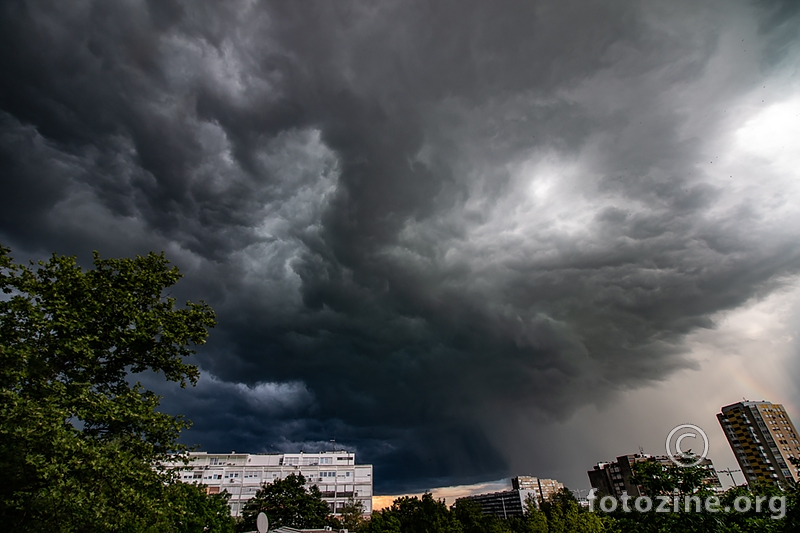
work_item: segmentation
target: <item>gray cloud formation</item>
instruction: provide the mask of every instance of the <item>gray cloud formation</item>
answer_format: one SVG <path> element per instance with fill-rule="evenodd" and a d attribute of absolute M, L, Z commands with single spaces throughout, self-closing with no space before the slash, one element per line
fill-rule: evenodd
<path fill-rule="evenodd" d="M 771 290 L 800 269 L 792 194 L 778 195 L 784 177 L 763 163 L 738 160 L 730 143 L 759 98 L 763 107 L 791 96 L 790 70 L 797 60 L 797 10 L 789 3 L 607 2 L 226 2 L 8 2 L 0 8 L 0 140 L 0 238 L 21 256 L 48 253 L 123 255 L 163 249 L 187 275 L 179 290 L 188 299 L 206 298 L 218 312 L 220 325 L 197 360 L 208 375 L 192 393 L 164 390 L 166 406 L 196 421 L 187 438 L 210 450 L 323 448 L 333 436 L 376 464 L 378 490 L 399 490 L 504 476 L 510 459 L 485 436 L 487 426 L 534 407 L 543 422 L 566 418 L 581 405 L 608 401 L 615 392 L 648 384 L 694 364 L 683 355 L 682 340 L 692 330 L 714 327 L 710 316 Z"/>

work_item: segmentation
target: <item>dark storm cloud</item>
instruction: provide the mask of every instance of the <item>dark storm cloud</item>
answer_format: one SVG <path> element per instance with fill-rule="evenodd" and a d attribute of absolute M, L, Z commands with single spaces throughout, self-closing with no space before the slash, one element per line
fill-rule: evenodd
<path fill-rule="evenodd" d="M 725 18 L 712 6 L 626 2 L 446 2 L 192 3 L 153 1 L 128 3 L 8 1 L 1 10 L 0 158 L 3 186 L 0 237 L 20 251 L 121 255 L 164 249 L 187 275 L 178 291 L 187 298 L 208 300 L 221 320 L 198 359 L 207 376 L 193 392 L 165 390 L 165 406 L 196 421 L 187 438 L 209 450 L 319 449 L 335 437 L 377 465 L 376 484 L 383 491 L 502 476 L 509 458 L 486 438 L 487 423 L 534 408 L 543 420 L 563 419 L 577 408 L 692 366 L 681 346 L 686 333 L 713 326 L 712 316 L 770 290 L 800 267 L 795 232 L 766 218 L 762 205 L 749 198 L 719 211 L 729 191 L 713 179 L 706 138 L 719 138 L 730 107 L 751 89 L 753 73 L 745 69 L 711 79 L 708 94 L 691 93 L 717 71 L 713 59 L 724 52 L 728 25 L 756 19 L 757 78 L 768 76 L 797 46 L 784 21 L 795 12 L 737 4 Z"/>

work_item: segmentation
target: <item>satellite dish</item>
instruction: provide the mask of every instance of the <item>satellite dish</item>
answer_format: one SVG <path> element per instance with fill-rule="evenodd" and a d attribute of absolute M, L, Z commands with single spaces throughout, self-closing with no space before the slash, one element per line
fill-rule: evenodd
<path fill-rule="evenodd" d="M 257 527 L 258 533 L 266 533 L 268 530 L 268 518 L 264 512 L 260 512 L 257 517 Z"/>

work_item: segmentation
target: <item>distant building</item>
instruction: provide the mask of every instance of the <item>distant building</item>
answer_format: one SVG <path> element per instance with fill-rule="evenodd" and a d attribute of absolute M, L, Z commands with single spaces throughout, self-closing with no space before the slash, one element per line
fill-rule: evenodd
<path fill-rule="evenodd" d="M 646 454 L 631 454 L 617 457 L 616 461 L 598 463 L 588 474 L 591 486 L 602 495 L 621 497 L 624 492 L 633 498 L 643 495 L 642 487 L 631 481 L 634 474 L 633 467 L 636 463 L 650 461 L 659 463 L 666 467 L 674 465 L 672 461 L 668 456 L 654 456 Z M 716 471 L 711 460 L 706 458 L 701 461 L 699 465 L 707 470 L 708 474 L 704 480 L 704 483 L 714 489 L 721 490 L 721 485 Z"/>
<path fill-rule="evenodd" d="M 564 484 L 552 479 L 544 479 L 531 476 L 519 476 L 512 478 L 512 488 L 519 490 L 527 490 L 532 493 L 537 502 L 550 499 L 555 494 L 564 488 Z"/>
<path fill-rule="evenodd" d="M 517 516 L 524 516 L 526 508 L 526 502 L 528 498 L 534 499 L 533 492 L 526 490 L 514 489 L 514 490 L 474 495 L 459 498 L 455 501 L 469 500 L 479 504 L 484 514 L 492 514 L 501 518 L 507 518 Z"/>
<path fill-rule="evenodd" d="M 301 474 L 306 478 L 306 487 L 317 486 L 334 514 L 338 514 L 349 499 L 361 502 L 366 515 L 371 514 L 373 488 L 372 465 L 355 465 L 355 453 L 343 451 L 331 451 L 315 453 L 258 454 L 234 453 L 229 454 L 189 453 L 190 461 L 187 469 L 180 472 L 180 481 L 205 485 L 209 494 L 228 492 L 231 496 L 229 503 L 232 516 L 239 516 L 245 503 L 253 497 L 263 484 L 284 478 L 291 474 Z"/>
<path fill-rule="evenodd" d="M 767 482 L 785 485 L 798 481 L 798 467 L 792 465 L 790 459 L 800 457 L 800 443 L 797 432 L 785 409 L 782 405 L 764 401 L 745 401 L 723 407 L 717 417 L 728 440 L 734 454 L 748 483 Z"/>

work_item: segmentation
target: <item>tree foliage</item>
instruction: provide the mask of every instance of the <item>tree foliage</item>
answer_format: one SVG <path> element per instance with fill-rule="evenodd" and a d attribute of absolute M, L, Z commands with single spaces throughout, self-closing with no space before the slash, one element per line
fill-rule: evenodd
<path fill-rule="evenodd" d="M 373 513 L 371 518 L 358 530 L 370 533 L 439 533 L 463 533 L 462 525 L 442 500 L 437 500 L 428 492 L 419 497 L 403 497 L 396 499 L 390 507 Z"/>
<path fill-rule="evenodd" d="M 570 492 L 566 491 L 557 495 L 539 509 L 535 502 L 527 502 L 525 516 L 502 518 L 494 515 L 482 513 L 481 508 L 477 503 L 467 499 L 459 499 L 449 510 L 443 501 L 436 500 L 429 492 L 420 497 L 404 497 L 396 499 L 391 507 L 373 513 L 371 519 L 365 522 L 357 531 L 368 533 L 437 533 L 441 532 L 476 533 L 594 533 L 610 531 L 610 521 L 598 514 L 589 512 L 580 507 Z"/>
<path fill-rule="evenodd" d="M 239 525 L 239 531 L 254 531 L 256 527 L 256 520 L 259 513 L 264 512 L 269 519 L 270 527 L 275 528 L 286 526 L 298 528 L 321 528 L 326 525 L 328 516 L 330 511 L 327 503 L 323 500 L 319 489 L 314 485 L 308 490 L 305 486 L 306 480 L 302 474 L 292 474 L 282 479 L 277 479 L 271 483 L 265 483 L 255 496 L 246 503 L 243 509 L 243 519 Z"/>
<path fill-rule="evenodd" d="M 339 510 L 339 516 L 335 518 L 332 514 L 328 520 L 328 525 L 337 530 L 342 529 L 346 529 L 349 531 L 356 531 L 363 524 L 365 520 L 364 516 L 365 512 L 363 503 L 351 497 Z"/>
<path fill-rule="evenodd" d="M 619 501 L 616 512 L 608 513 L 581 507 L 570 491 L 563 489 L 538 505 L 532 500 L 526 502 L 525 515 L 505 518 L 482 513 L 479 505 L 469 500 L 458 500 L 450 509 L 429 494 L 419 497 L 403 497 L 396 499 L 392 506 L 373 513 L 371 518 L 357 529 L 358 533 L 433 533 L 458 531 L 465 533 L 754 533 L 793 533 L 798 531 L 798 503 L 800 499 L 800 487 L 793 485 L 784 490 L 774 485 L 760 485 L 752 488 L 735 487 L 720 495 L 716 494 L 701 482 L 709 473 L 701 467 L 690 467 L 685 471 L 665 465 L 655 468 L 650 463 L 635 467 L 638 481 L 652 491 L 659 490 L 657 496 L 665 498 L 678 497 L 682 505 L 674 511 L 669 504 L 669 512 L 640 512 L 636 510 L 632 498 L 628 500 L 628 511 L 623 511 Z M 719 511 L 708 513 L 704 502 L 699 511 L 692 503 L 692 510 L 686 512 L 683 497 L 719 497 Z M 766 503 L 770 497 L 786 497 L 786 515 L 781 518 Z M 748 512 L 738 512 L 733 508 L 736 498 L 749 500 Z M 756 512 L 756 501 L 762 499 L 762 512 Z"/>
<path fill-rule="evenodd" d="M 224 492 L 219 494 L 206 494 L 206 489 L 202 485 L 177 482 L 166 486 L 166 501 L 168 511 L 154 530 L 169 531 L 177 533 L 201 533 L 205 532 L 224 533 L 234 533 L 234 522 L 231 517 L 228 502 L 230 495 Z"/>
<path fill-rule="evenodd" d="M 147 371 L 159 373 L 184 387 L 198 379 L 198 369 L 183 359 L 194 353 L 192 347 L 204 343 L 216 317 L 207 304 L 187 302 L 186 307 L 176 308 L 174 298 L 163 297 L 163 291 L 176 283 L 181 275 L 162 255 L 151 254 L 133 259 L 100 259 L 95 253 L 93 269 L 83 270 L 74 258 L 54 255 L 47 261 L 27 266 L 13 263 L 8 249 L 0 247 L 0 460 L 3 482 L 0 486 L 0 520 L 13 531 L 155 531 L 175 517 L 175 506 L 168 503 L 179 489 L 172 488 L 173 474 L 155 466 L 186 449 L 177 442 L 180 431 L 189 425 L 183 418 L 158 412 L 160 397 L 131 380 L 131 375 Z"/>
<path fill-rule="evenodd" d="M 605 530 L 606 524 L 601 516 L 586 512 L 580 507 L 572 492 L 564 488 L 551 496 L 551 498 L 541 504 L 541 512 L 545 515 L 548 533 L 569 533 L 578 531 L 588 533 L 599 533 Z M 529 513 L 529 518 L 532 518 L 532 513 Z"/>
<path fill-rule="evenodd" d="M 639 512 L 635 508 L 633 499 L 629 499 L 626 511 L 620 503 L 615 512 L 610 514 L 615 531 L 622 533 L 677 532 L 707 532 L 712 533 L 796 531 L 788 525 L 788 518 L 780 517 L 764 506 L 761 512 L 756 512 L 756 499 L 761 498 L 766 502 L 771 497 L 785 497 L 789 495 L 775 485 L 744 486 L 733 487 L 720 495 L 702 481 L 708 476 L 708 471 L 702 466 L 661 465 L 657 460 L 634 464 L 634 482 L 640 485 L 646 494 L 652 497 L 655 505 L 663 501 L 666 512 Z M 750 510 L 745 512 L 736 511 L 734 503 L 738 499 L 744 501 Z"/>

